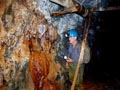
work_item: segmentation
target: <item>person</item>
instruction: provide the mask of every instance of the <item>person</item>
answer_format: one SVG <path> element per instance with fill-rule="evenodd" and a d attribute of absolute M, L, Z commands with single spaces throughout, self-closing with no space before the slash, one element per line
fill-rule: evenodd
<path fill-rule="evenodd" d="M 76 30 L 74 29 L 72 29 L 68 31 L 69 42 L 70 44 L 67 52 L 67 56 L 63 57 L 66 59 L 66 70 L 69 74 L 69 77 L 72 82 L 74 78 L 74 72 L 75 74 L 77 64 L 79 59 L 81 48 L 81 42 L 78 41 L 78 34 Z M 75 90 L 82 90 L 83 88 L 82 84 L 83 82 L 83 78 L 85 63 L 84 62 L 79 64 L 81 65 L 80 66 L 77 79 L 76 83 Z M 90 53 L 91 52 L 87 51 L 87 55 L 86 56 L 87 56 L 89 57 L 85 57 L 85 56 L 84 54 L 83 60 L 86 59 L 90 59 L 89 55 Z M 86 54 L 86 52 L 84 53 Z"/>

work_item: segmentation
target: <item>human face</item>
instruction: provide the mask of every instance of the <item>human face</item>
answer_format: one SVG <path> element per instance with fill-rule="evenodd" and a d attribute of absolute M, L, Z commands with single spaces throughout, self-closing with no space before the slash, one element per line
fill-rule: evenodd
<path fill-rule="evenodd" d="M 70 37 L 69 40 L 70 43 L 74 45 L 76 43 L 77 39 L 77 37 Z"/>

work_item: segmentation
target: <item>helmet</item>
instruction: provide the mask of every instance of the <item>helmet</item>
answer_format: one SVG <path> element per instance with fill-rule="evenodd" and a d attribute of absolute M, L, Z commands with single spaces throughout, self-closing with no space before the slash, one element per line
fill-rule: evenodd
<path fill-rule="evenodd" d="M 74 29 L 72 29 L 68 31 L 69 37 L 69 38 L 72 37 L 78 37 L 78 34 L 76 30 Z"/>

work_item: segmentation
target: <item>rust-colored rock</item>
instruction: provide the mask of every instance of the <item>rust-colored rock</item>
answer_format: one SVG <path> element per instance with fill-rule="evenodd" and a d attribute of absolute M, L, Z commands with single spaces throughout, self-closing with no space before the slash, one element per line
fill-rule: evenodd
<path fill-rule="evenodd" d="M 33 80 L 35 88 L 34 90 L 40 90 L 40 88 L 42 88 L 43 81 L 46 76 L 47 76 L 48 72 L 48 66 L 49 68 L 48 62 L 44 53 L 35 51 L 34 50 L 31 54 L 30 59 L 30 68 L 31 76 Z"/>

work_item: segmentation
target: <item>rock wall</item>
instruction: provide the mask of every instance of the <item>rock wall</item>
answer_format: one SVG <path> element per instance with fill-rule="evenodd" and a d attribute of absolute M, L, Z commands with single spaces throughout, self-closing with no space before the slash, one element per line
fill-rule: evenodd
<path fill-rule="evenodd" d="M 45 18 L 43 14 L 38 10 L 38 2 L 34 0 L 13 0 L 9 1 L 3 0 L 4 1 L 0 1 L 0 6 L 3 8 L 0 8 L 0 87 L 6 86 L 6 90 L 27 90 L 30 86 L 28 81 L 31 81 L 28 79 L 32 78 L 31 82 L 35 85 L 33 87 L 37 90 L 56 90 L 59 86 L 55 79 L 60 66 L 59 65 L 55 63 L 54 59 L 56 54 L 56 50 L 55 45 L 57 38 L 58 34 L 57 33 L 56 27 L 49 23 L 48 22 Z M 49 89 L 50 87 L 55 88 L 53 89 Z M 47 85 L 49 87 L 43 87 Z M 33 90 L 33 88 L 30 89 Z"/>
<path fill-rule="evenodd" d="M 64 40 L 64 32 L 72 28 L 77 28 L 75 29 L 83 30 L 84 26 L 83 20 L 84 20 L 80 15 L 74 14 L 68 14 L 57 17 L 51 17 L 50 14 L 51 13 L 55 11 L 61 10 L 64 8 L 60 6 L 47 0 L 0 0 L 0 87 L 6 86 L 5 90 L 37 90 L 63 90 L 63 77 L 60 81 L 56 80 L 58 73 L 61 68 L 61 66 L 59 63 L 55 62 L 55 58 L 58 50 L 63 47 L 63 41 L 62 43 L 63 39 L 65 44 L 67 40 Z M 89 7 L 96 7 L 98 4 L 97 0 L 75 0 L 78 2 L 83 4 L 84 6 Z"/>

